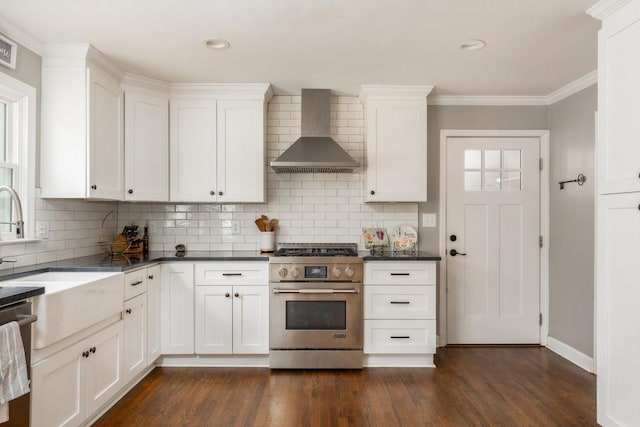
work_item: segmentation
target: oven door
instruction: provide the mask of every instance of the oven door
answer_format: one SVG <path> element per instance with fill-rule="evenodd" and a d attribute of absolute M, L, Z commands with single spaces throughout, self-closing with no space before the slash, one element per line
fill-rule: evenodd
<path fill-rule="evenodd" d="M 352 350 L 363 349 L 363 300 L 360 283 L 339 283 L 287 282 L 287 283 L 271 283 L 270 308 L 270 349 L 275 350 L 329 349 Z"/>

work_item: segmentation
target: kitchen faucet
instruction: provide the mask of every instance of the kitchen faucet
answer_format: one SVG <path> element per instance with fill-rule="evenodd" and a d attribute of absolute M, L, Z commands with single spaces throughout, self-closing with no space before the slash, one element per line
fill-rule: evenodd
<path fill-rule="evenodd" d="M 5 191 L 9 193 L 16 207 L 17 220 L 14 222 L 0 222 L 0 224 L 10 224 L 16 226 L 16 234 L 18 239 L 24 238 L 24 228 L 23 213 L 20 199 L 18 195 L 14 189 L 10 186 L 2 185 L 0 188 L 0 192 Z"/>

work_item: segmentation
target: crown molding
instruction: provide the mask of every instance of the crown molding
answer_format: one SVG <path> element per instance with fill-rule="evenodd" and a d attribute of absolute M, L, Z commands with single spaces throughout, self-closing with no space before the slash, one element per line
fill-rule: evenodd
<path fill-rule="evenodd" d="M 599 20 L 602 20 L 628 4 L 633 0 L 602 0 L 587 10 L 586 13 L 591 16 Z"/>
<path fill-rule="evenodd" d="M 580 91 L 597 83 L 597 70 L 595 70 L 576 80 L 553 92 L 547 96 L 547 105 L 550 105 L 562 100 Z"/>
<path fill-rule="evenodd" d="M 434 86 L 402 85 L 362 85 L 358 96 L 363 104 L 369 99 L 380 97 L 384 97 L 384 99 L 396 98 L 397 99 L 420 98 L 426 99 L 429 94 L 433 90 Z"/>
<path fill-rule="evenodd" d="M 123 78 L 124 72 L 112 62 L 101 52 L 90 44 L 84 43 L 52 43 L 44 45 L 42 56 L 43 66 L 49 67 L 70 66 L 86 66 L 87 62 L 91 62 L 115 79 L 119 81 Z"/>
<path fill-rule="evenodd" d="M 184 96 L 191 99 L 195 98 L 210 99 L 212 96 L 218 99 L 253 99 L 261 101 L 269 102 L 273 95 L 272 89 L 269 83 L 240 84 L 232 83 L 170 83 L 170 91 L 172 98 L 177 98 Z"/>
<path fill-rule="evenodd" d="M 9 21 L 3 16 L 0 15 L 0 32 L 20 45 L 41 56 L 45 45 L 39 40 L 27 32 L 16 26 Z"/>
<path fill-rule="evenodd" d="M 429 97 L 429 105 L 470 106 L 532 106 L 547 105 L 547 96 L 478 96 L 456 95 L 441 95 Z"/>
<path fill-rule="evenodd" d="M 170 91 L 170 84 L 166 82 L 160 80 L 154 79 L 147 77 L 125 72 L 125 73 L 120 84 L 124 87 L 129 86 L 129 87 L 140 88 L 156 92 L 160 92 L 168 94 Z"/>

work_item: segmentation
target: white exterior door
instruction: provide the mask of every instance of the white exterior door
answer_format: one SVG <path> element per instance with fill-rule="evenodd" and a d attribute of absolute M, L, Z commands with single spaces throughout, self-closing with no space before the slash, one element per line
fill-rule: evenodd
<path fill-rule="evenodd" d="M 540 302 L 539 267 L 539 158 L 540 142 L 538 137 L 491 138 L 448 137 L 447 142 L 447 216 L 446 252 L 447 272 L 447 337 L 450 344 L 503 344 L 540 342 L 539 323 Z"/>

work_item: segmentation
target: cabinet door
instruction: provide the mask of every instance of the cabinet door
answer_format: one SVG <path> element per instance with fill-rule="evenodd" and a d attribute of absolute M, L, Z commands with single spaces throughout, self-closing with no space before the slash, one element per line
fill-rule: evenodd
<path fill-rule="evenodd" d="M 159 94 L 155 95 L 127 90 L 125 96 L 125 200 L 134 201 L 168 201 L 169 194 L 168 133 L 168 99 L 166 95 Z"/>
<path fill-rule="evenodd" d="M 196 349 L 196 354 L 230 354 L 233 352 L 232 331 L 232 286 L 196 286 L 195 325 Z"/>
<path fill-rule="evenodd" d="M 216 171 L 216 102 L 209 100 L 171 100 L 170 105 L 170 200 L 186 202 L 211 202 L 217 200 Z"/>
<path fill-rule="evenodd" d="M 269 301 L 268 286 L 234 286 L 233 291 L 233 354 L 267 354 L 269 351 Z"/>
<path fill-rule="evenodd" d="M 613 425 L 636 426 L 640 424 L 640 352 L 640 285 L 640 193 L 601 196 L 598 201 L 597 265 L 596 308 L 597 327 L 596 331 L 597 359 L 598 422 L 604 425 Z"/>
<path fill-rule="evenodd" d="M 162 264 L 161 269 L 161 329 L 162 333 L 161 340 L 162 354 L 194 354 L 194 264 L 182 263 Z"/>
<path fill-rule="evenodd" d="M 147 356 L 149 365 L 153 363 L 161 355 L 160 336 L 160 265 L 147 268 Z"/>
<path fill-rule="evenodd" d="M 117 394 L 124 385 L 122 364 L 123 356 L 123 321 L 119 322 L 102 330 L 86 340 L 89 357 L 85 359 L 86 368 L 87 406 L 87 415 L 91 415 Z"/>
<path fill-rule="evenodd" d="M 88 98 L 89 112 L 88 125 L 89 146 L 87 163 L 88 167 L 87 193 L 90 198 L 123 200 L 124 159 L 123 128 L 123 101 L 122 90 L 118 82 L 96 67 L 90 65 L 87 72 L 88 80 Z"/>
<path fill-rule="evenodd" d="M 124 355 L 123 359 L 124 369 L 124 380 L 125 384 L 132 380 L 147 367 L 147 294 L 145 293 L 125 302 L 124 307 Z"/>
<path fill-rule="evenodd" d="M 86 385 L 84 379 L 85 358 L 81 354 L 87 350 L 86 343 L 82 341 L 55 354 L 43 360 L 32 367 L 31 400 L 31 426 L 78 426 L 87 418 L 86 401 Z"/>
<path fill-rule="evenodd" d="M 398 101 L 378 100 L 370 100 L 366 106 L 366 150 L 367 166 L 365 190 L 365 202 L 423 202 L 427 200 L 427 112 L 426 97 L 424 100 L 402 100 Z"/>
<path fill-rule="evenodd" d="M 265 202 L 265 155 L 264 132 L 264 107 L 262 101 L 217 101 L 217 186 L 219 202 Z"/>

